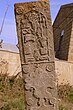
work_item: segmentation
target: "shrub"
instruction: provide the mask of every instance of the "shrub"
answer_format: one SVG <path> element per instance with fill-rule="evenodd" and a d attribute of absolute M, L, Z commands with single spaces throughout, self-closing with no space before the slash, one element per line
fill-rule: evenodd
<path fill-rule="evenodd" d="M 59 108 L 59 110 L 68 110 L 68 108 L 62 105 L 60 105 Z"/>

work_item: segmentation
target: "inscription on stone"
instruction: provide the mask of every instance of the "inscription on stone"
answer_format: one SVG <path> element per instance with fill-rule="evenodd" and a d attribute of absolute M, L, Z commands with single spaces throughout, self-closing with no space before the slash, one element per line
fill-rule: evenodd
<path fill-rule="evenodd" d="M 17 30 L 19 45 L 20 54 L 21 60 L 22 68 L 24 83 L 25 96 L 26 104 L 26 110 L 58 110 L 57 105 L 57 95 L 56 82 L 56 78 L 54 70 L 54 57 L 53 40 L 52 30 L 51 19 L 50 14 L 49 3 L 45 1 L 39 1 L 35 2 L 19 3 L 15 4 L 15 10 L 16 22 Z"/>

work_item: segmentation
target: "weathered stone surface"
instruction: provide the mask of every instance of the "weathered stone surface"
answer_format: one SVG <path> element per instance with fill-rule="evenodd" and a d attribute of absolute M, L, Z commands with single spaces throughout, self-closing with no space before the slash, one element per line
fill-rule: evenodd
<path fill-rule="evenodd" d="M 58 110 L 57 105 L 57 95 L 56 82 L 56 78 L 54 68 L 54 57 L 53 40 L 52 32 L 51 19 L 50 14 L 49 3 L 44 1 L 40 1 L 36 2 L 32 2 L 22 3 L 15 4 L 15 11 L 16 19 L 17 31 L 18 35 L 19 45 L 21 60 L 22 68 L 24 83 L 25 92 L 26 106 L 26 110 Z"/>

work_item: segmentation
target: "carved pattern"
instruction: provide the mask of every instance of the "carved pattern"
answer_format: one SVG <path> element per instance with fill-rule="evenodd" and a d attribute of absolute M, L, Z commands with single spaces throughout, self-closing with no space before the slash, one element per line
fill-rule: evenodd
<path fill-rule="evenodd" d="M 48 63 L 44 64 L 35 64 L 23 65 L 23 73 L 25 80 L 24 79 L 25 85 L 26 100 L 28 107 L 27 105 L 27 110 L 34 110 L 34 109 L 38 110 L 42 110 L 41 108 L 45 106 L 45 108 L 46 110 L 56 108 L 56 96 L 55 98 L 56 94 L 56 88 L 55 81 L 55 77 L 51 77 L 53 76 L 53 72 L 55 71 L 51 70 L 49 73 L 46 69 L 48 65 Z M 54 64 L 50 65 L 52 66 L 53 65 L 54 67 Z"/>
<path fill-rule="evenodd" d="M 16 10 L 17 14 L 22 14 L 24 9 L 22 6 L 19 6 Z"/>
<path fill-rule="evenodd" d="M 47 22 L 46 17 L 41 13 L 37 11 L 31 10 L 31 11 L 25 14 L 24 15 L 23 19 L 21 21 L 21 25 L 22 33 L 23 41 L 25 56 L 25 62 L 30 62 L 44 60 L 49 60 L 48 54 L 49 55 L 48 48 L 48 44 L 47 40 L 48 42 L 47 38 L 48 39 L 47 35 L 48 37 Z"/>
<path fill-rule="evenodd" d="M 56 99 L 57 95 L 56 90 L 56 80 L 55 76 L 54 67 L 53 52 L 54 54 L 53 48 L 52 33 L 51 29 L 50 15 L 48 15 L 49 13 L 48 3 L 44 2 L 34 2 L 30 3 L 26 3 L 22 5 L 20 4 L 17 4 L 16 7 L 17 10 L 15 10 L 16 14 L 17 27 L 19 39 L 19 45 L 22 62 L 22 69 L 24 81 L 25 94 L 26 102 L 26 110 L 57 110 L 57 103 Z M 18 10 L 18 5 L 19 5 L 19 9 Z M 24 61 L 24 65 L 23 63 Z"/>

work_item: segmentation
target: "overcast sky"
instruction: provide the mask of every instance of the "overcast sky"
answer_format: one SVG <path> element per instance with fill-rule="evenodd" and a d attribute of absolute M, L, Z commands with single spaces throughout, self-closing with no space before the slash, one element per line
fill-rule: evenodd
<path fill-rule="evenodd" d="M 5 43 L 8 43 L 17 44 L 17 40 L 16 27 L 15 23 L 14 8 L 14 3 L 19 2 L 32 1 L 30 0 L 0 0 L 0 29 L 2 24 L 2 23 L 5 12 L 8 5 L 9 5 L 9 6 L 5 20 L 2 32 L 0 36 L 0 40 L 3 39 Z M 73 1 L 73 0 L 50 0 L 51 14 L 52 20 L 53 22 L 60 8 L 60 6 L 65 4 L 72 3 Z"/>

